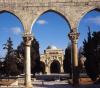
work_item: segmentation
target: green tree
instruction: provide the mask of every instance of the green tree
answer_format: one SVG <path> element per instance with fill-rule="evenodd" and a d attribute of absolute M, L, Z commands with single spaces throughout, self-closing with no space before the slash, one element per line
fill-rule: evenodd
<path fill-rule="evenodd" d="M 17 61 L 17 58 L 15 52 L 15 50 L 13 48 L 13 44 L 11 38 L 9 36 L 9 38 L 6 43 L 6 45 L 5 43 L 3 49 L 6 49 L 7 53 L 5 57 L 4 66 L 5 73 L 7 76 L 12 75 L 17 75 L 18 74 L 17 63 L 16 65 Z"/>
<path fill-rule="evenodd" d="M 4 75 L 5 74 L 4 69 L 4 62 L 0 60 L 0 76 Z M 2 59 L 1 57 L 0 59 Z"/>
<path fill-rule="evenodd" d="M 25 58 L 24 60 L 25 56 L 25 54 L 24 50 L 25 52 L 24 47 L 24 43 L 22 41 L 19 46 L 17 48 L 16 53 L 17 51 L 18 63 L 17 64 L 19 71 L 20 74 L 24 73 L 24 66 Z"/>
<path fill-rule="evenodd" d="M 71 58 L 71 45 L 68 45 L 68 46 L 65 51 L 65 54 L 63 62 L 64 72 L 66 73 L 70 73 L 71 74 L 72 73 L 72 69 Z"/>
<path fill-rule="evenodd" d="M 18 75 L 19 73 L 17 66 L 17 63 L 16 56 L 12 55 L 9 57 L 10 58 L 6 60 L 5 63 L 5 71 L 7 76 L 11 75 L 14 76 Z"/>
<path fill-rule="evenodd" d="M 83 54 L 83 47 L 81 47 L 79 48 L 78 57 L 78 64 L 79 72 L 81 73 L 85 73 L 86 72 L 84 66 L 84 62 L 82 61 L 85 61 L 85 58 Z"/>
<path fill-rule="evenodd" d="M 33 42 L 32 40 L 31 49 L 31 63 L 32 65 L 31 70 L 33 74 L 38 73 L 39 73 L 41 69 L 40 58 L 39 48 L 39 44 L 37 40 L 34 38 Z"/>
<path fill-rule="evenodd" d="M 87 41 L 86 38 L 83 43 L 83 54 L 86 58 L 85 65 L 86 71 L 90 78 L 94 81 L 96 80 L 99 75 L 100 71 L 100 31 L 98 32 L 93 32 L 93 33 L 91 36 L 90 27 L 89 29 Z"/>
<path fill-rule="evenodd" d="M 13 44 L 11 39 L 10 36 L 8 40 L 7 40 L 6 44 L 2 44 L 5 46 L 2 48 L 7 50 L 7 53 L 5 59 L 9 58 L 9 56 L 13 50 Z"/>

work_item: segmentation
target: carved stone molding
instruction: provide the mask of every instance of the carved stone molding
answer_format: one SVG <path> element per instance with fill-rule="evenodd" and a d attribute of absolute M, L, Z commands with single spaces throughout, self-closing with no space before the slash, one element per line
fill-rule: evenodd
<path fill-rule="evenodd" d="M 30 46 L 31 44 L 31 40 L 32 42 L 33 38 L 32 34 L 24 34 L 23 38 L 24 42 L 24 43 L 26 46 Z"/>
<path fill-rule="evenodd" d="M 77 41 L 79 37 L 80 33 L 75 32 L 71 32 L 68 34 L 70 41 L 71 39 L 72 43 L 77 43 Z"/>

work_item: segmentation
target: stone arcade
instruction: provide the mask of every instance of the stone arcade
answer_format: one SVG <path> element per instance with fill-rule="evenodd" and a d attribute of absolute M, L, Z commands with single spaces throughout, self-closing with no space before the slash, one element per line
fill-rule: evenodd
<path fill-rule="evenodd" d="M 0 11 L 2 12 L 6 11 L 9 12 L 14 15 L 21 21 L 24 28 L 24 34 L 23 38 L 25 43 L 25 50 L 26 54 L 25 57 L 26 62 L 25 79 L 25 86 L 26 88 L 30 88 L 32 87 L 31 80 L 30 59 L 30 48 L 32 37 L 32 26 L 38 18 L 40 16 L 46 12 L 51 11 L 58 13 L 60 15 L 69 23 L 70 29 L 69 37 L 72 43 L 72 51 L 73 69 L 73 84 L 77 85 L 78 83 L 77 68 L 78 64 L 78 60 L 77 51 L 78 53 L 77 45 L 79 34 L 78 32 L 77 34 L 77 28 L 81 18 L 87 13 L 95 9 L 99 10 L 100 12 L 100 0 L 0 0 Z M 68 35 L 67 33 L 66 35 Z"/>

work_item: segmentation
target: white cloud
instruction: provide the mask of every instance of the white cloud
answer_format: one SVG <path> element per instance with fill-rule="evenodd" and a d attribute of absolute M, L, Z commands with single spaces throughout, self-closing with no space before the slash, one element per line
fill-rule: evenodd
<path fill-rule="evenodd" d="M 41 25 L 47 24 L 47 21 L 43 20 L 42 21 L 41 19 L 36 22 Z"/>
<path fill-rule="evenodd" d="M 11 27 L 11 31 L 14 33 L 12 34 L 20 34 L 21 32 L 21 28 L 19 27 L 14 27 L 12 29 Z"/>
<path fill-rule="evenodd" d="M 86 21 L 87 21 L 91 23 L 99 24 L 100 26 L 100 16 L 95 16 L 97 17 L 94 17 L 86 19 Z"/>

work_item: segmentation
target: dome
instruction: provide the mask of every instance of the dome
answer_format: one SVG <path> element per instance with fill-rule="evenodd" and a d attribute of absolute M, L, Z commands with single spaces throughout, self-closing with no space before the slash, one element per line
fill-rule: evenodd
<path fill-rule="evenodd" d="M 48 46 L 47 49 L 57 49 L 57 47 L 52 45 L 53 46 Z"/>

